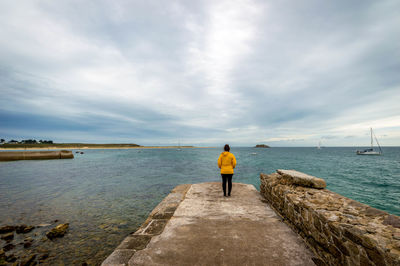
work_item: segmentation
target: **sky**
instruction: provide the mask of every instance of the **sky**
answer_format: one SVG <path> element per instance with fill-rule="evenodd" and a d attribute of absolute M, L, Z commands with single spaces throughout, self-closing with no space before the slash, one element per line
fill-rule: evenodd
<path fill-rule="evenodd" d="M 118 0 L 68 1 L 2 0 L 0 4 L 0 137 L 6 139 L 50 139 L 57 142 L 118 143 L 136 143 L 142 145 L 174 145 L 217 146 L 228 143 L 234 146 L 251 146 L 262 143 L 272 146 L 317 146 L 320 141 L 322 146 L 368 146 L 371 126 L 382 146 L 400 146 L 400 1 L 396 0 L 278 1 L 239 0 L 221 1 L 125 1 Z"/>

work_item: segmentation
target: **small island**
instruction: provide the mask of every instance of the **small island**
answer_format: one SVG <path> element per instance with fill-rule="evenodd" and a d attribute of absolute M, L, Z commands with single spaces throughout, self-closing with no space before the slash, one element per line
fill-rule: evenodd
<path fill-rule="evenodd" d="M 271 147 L 265 144 L 258 144 L 253 148 L 269 148 Z"/>

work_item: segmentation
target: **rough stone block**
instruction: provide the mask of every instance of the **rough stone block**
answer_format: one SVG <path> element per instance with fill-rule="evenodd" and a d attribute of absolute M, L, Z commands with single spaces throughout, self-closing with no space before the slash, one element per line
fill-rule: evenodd
<path fill-rule="evenodd" d="M 170 192 L 173 193 L 177 193 L 186 194 L 187 190 L 191 187 L 191 184 L 182 184 L 177 186 Z"/>
<path fill-rule="evenodd" d="M 322 227 L 321 223 L 317 217 L 315 216 L 313 220 L 314 220 L 313 223 L 318 232 L 322 231 Z"/>
<path fill-rule="evenodd" d="M 380 216 L 387 215 L 388 213 L 384 211 L 371 207 L 368 206 L 365 211 L 366 216 Z"/>
<path fill-rule="evenodd" d="M 383 252 L 376 247 L 375 247 L 371 249 L 366 248 L 365 250 L 369 258 L 373 261 L 375 265 L 379 266 L 383 266 L 386 265 Z"/>
<path fill-rule="evenodd" d="M 339 249 L 335 246 L 333 245 L 329 245 L 328 248 L 329 252 L 335 257 L 337 257 L 337 258 L 341 256 L 342 254 Z"/>
<path fill-rule="evenodd" d="M 361 237 L 362 241 L 362 245 L 363 247 L 371 249 L 377 246 L 378 244 L 375 240 L 370 237 L 369 234 L 367 234 Z"/>
<path fill-rule="evenodd" d="M 344 230 L 344 236 L 348 238 L 350 240 L 357 244 L 362 244 L 362 240 L 360 236 L 360 232 L 354 228 L 349 228 Z"/>
<path fill-rule="evenodd" d="M 129 249 L 140 250 L 145 248 L 150 241 L 151 240 L 151 236 L 147 235 L 133 235 L 126 237 L 123 241 L 117 248 L 118 249 Z"/>
<path fill-rule="evenodd" d="M 373 262 L 365 255 L 364 254 L 360 254 L 360 264 L 358 265 L 369 266 L 375 266 Z"/>
<path fill-rule="evenodd" d="M 325 188 L 326 184 L 325 180 L 293 170 L 286 170 L 278 169 L 277 171 L 281 176 L 292 184 L 300 186 L 309 187 L 320 189 Z"/>
<path fill-rule="evenodd" d="M 390 225 L 396 228 L 400 228 L 400 217 L 392 215 L 389 215 L 383 222 L 384 225 Z"/>
<path fill-rule="evenodd" d="M 152 221 L 144 231 L 143 233 L 146 234 L 152 235 L 156 235 L 160 234 L 163 230 L 168 221 L 169 220 L 152 220 Z"/>
<path fill-rule="evenodd" d="M 158 212 L 154 214 L 153 217 L 155 219 L 169 219 L 173 216 L 174 212 Z"/>
<path fill-rule="evenodd" d="M 364 264 L 360 264 L 360 256 L 358 255 L 354 256 L 347 256 L 345 257 L 346 265 L 350 266 L 357 265 L 362 265 Z"/>
<path fill-rule="evenodd" d="M 312 259 L 315 264 L 315 265 L 320 266 L 325 266 L 326 264 L 324 261 L 319 258 L 315 257 L 312 258 Z"/>
<path fill-rule="evenodd" d="M 134 255 L 135 251 L 131 249 L 117 249 L 100 265 L 105 266 L 123 266 L 128 265 L 128 263 L 131 257 Z"/>

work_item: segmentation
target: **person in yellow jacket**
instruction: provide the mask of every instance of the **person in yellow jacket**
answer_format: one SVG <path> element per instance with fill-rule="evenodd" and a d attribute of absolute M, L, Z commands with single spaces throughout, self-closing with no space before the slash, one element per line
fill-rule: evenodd
<path fill-rule="evenodd" d="M 230 148 L 228 144 L 224 145 L 224 150 L 219 157 L 218 162 L 218 167 L 222 170 L 220 171 L 222 178 L 222 186 L 224 194 L 225 197 L 226 195 L 226 183 L 228 180 L 228 196 L 232 195 L 231 194 L 232 186 L 232 177 L 234 173 L 234 170 L 233 170 L 236 166 L 236 160 L 235 156 L 231 153 L 229 152 Z"/>

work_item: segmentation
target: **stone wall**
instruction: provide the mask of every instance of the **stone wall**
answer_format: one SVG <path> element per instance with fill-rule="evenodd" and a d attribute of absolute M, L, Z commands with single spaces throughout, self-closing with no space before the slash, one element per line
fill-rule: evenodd
<path fill-rule="evenodd" d="M 55 159 L 70 159 L 74 158 L 72 151 L 64 150 L 59 150 L 57 151 L 21 151 L 11 152 L 7 151 L 3 152 L 0 152 L 0 161 L 4 161 L 25 160 L 34 160 Z"/>
<path fill-rule="evenodd" d="M 277 170 L 277 173 L 260 175 L 261 183 L 260 192 L 269 203 L 296 232 L 300 234 L 308 245 L 318 257 L 312 260 L 318 265 L 400 265 L 400 217 L 388 213 L 350 199 L 325 189 L 326 185 L 323 179 L 317 178 L 292 170 Z"/>

